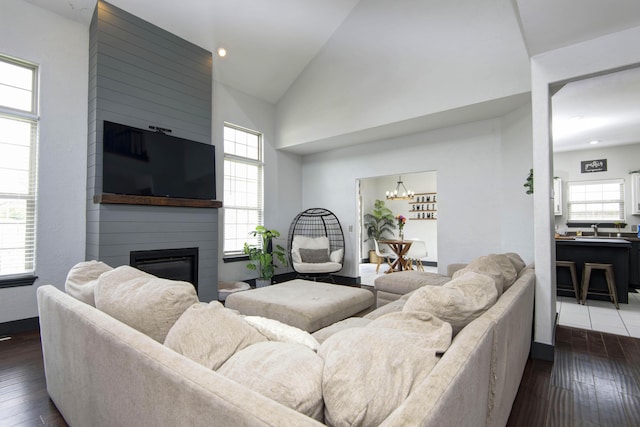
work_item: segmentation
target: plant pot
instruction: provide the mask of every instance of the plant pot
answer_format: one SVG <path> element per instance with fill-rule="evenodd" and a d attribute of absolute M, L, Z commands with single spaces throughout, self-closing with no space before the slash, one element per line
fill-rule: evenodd
<path fill-rule="evenodd" d="M 376 250 L 371 250 L 369 253 L 369 262 L 372 263 L 377 264 L 378 260 L 378 256 L 375 251 Z"/>
<path fill-rule="evenodd" d="M 256 281 L 256 288 L 264 287 L 267 286 L 271 285 L 271 279 L 259 278 L 257 278 Z"/>

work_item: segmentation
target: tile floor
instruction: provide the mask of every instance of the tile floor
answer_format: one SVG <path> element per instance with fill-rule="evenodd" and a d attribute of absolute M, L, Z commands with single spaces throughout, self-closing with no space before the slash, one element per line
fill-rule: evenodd
<path fill-rule="evenodd" d="M 613 334 L 640 338 L 640 294 L 632 291 L 629 295 L 629 304 L 619 304 L 620 309 L 616 310 L 614 304 L 607 301 L 591 300 L 587 300 L 585 305 L 579 305 L 573 297 L 557 297 L 556 305 L 558 314 L 558 322 L 560 325 L 609 333 Z"/>
<path fill-rule="evenodd" d="M 640 293 L 630 292 L 628 304 L 620 304 L 620 309 L 616 310 L 612 303 L 607 301 L 587 300 L 584 306 L 577 303 L 574 297 L 557 297 L 556 304 L 559 324 L 565 326 L 640 338 Z M 376 264 L 360 264 L 361 284 L 373 286 L 375 278 L 383 274 L 387 267 L 386 264 L 381 265 L 379 274 L 375 273 Z M 425 267 L 425 271 L 437 272 L 437 267 Z"/>

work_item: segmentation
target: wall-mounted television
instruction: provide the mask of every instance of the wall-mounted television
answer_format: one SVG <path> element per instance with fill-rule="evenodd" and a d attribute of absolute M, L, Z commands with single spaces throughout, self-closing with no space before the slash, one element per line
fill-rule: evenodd
<path fill-rule="evenodd" d="M 212 200 L 216 200 L 215 159 L 215 146 L 173 136 L 160 132 L 142 129 L 106 121 L 104 121 L 103 146 L 103 193 L 114 194 Z"/>

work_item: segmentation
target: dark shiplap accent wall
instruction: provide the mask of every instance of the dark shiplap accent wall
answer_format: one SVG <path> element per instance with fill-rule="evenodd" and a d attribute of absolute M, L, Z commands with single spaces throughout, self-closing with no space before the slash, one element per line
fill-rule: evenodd
<path fill-rule="evenodd" d="M 211 53 L 149 23 L 103 1 L 99 1 L 90 28 L 88 171 L 87 206 L 87 232 L 86 259 L 97 259 L 113 266 L 128 264 L 130 251 L 190 247 L 199 246 L 199 295 L 201 300 L 206 301 L 217 298 L 217 233 L 218 209 L 94 204 L 93 196 L 102 192 L 102 136 L 104 120 L 146 129 L 150 125 L 172 129 L 171 135 L 211 144 L 212 58 Z"/>

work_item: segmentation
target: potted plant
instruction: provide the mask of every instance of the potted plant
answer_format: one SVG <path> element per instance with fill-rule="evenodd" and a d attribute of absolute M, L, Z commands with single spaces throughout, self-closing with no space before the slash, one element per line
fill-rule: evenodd
<path fill-rule="evenodd" d="M 621 237 L 621 228 L 624 228 L 628 225 L 624 222 L 620 221 L 617 221 L 613 223 L 617 230 L 617 237 Z"/>
<path fill-rule="evenodd" d="M 272 240 L 280 236 L 279 232 L 275 230 L 269 229 L 263 226 L 258 226 L 250 234 L 257 237 L 258 235 L 262 240 L 262 247 L 252 246 L 245 242 L 243 253 L 249 255 L 250 262 L 246 267 L 251 270 L 259 270 L 259 276 L 256 280 L 256 287 L 261 287 L 270 285 L 276 268 L 273 261 L 274 254 L 283 266 L 288 265 L 285 255 L 285 249 L 281 246 L 276 244 L 274 249 L 272 245 Z"/>
<path fill-rule="evenodd" d="M 374 207 L 373 211 L 364 215 L 364 224 L 367 234 L 367 238 L 365 241 L 382 239 L 388 235 L 393 238 L 395 227 L 395 218 L 391 210 L 385 206 L 385 202 L 382 200 L 376 200 L 374 203 Z M 377 263 L 377 256 L 374 250 L 370 250 L 369 258 L 371 263 Z"/>

